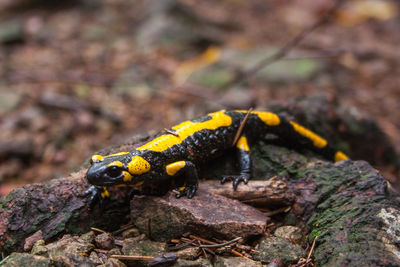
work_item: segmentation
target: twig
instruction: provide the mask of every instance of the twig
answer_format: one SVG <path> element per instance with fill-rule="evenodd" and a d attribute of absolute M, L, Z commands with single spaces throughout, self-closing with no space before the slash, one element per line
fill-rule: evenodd
<path fill-rule="evenodd" d="M 208 259 L 208 256 L 206 252 L 206 249 L 201 247 L 201 242 L 198 240 L 196 240 L 200 248 L 203 253 L 205 258 Z"/>
<path fill-rule="evenodd" d="M 200 248 L 217 248 L 225 246 L 233 243 L 238 241 L 243 237 L 238 237 L 234 239 L 220 244 L 208 245 L 200 245 Z"/>
<path fill-rule="evenodd" d="M 222 86 L 221 89 L 226 89 L 236 84 L 241 84 L 244 80 L 249 78 L 254 75 L 262 69 L 267 66 L 279 60 L 288 54 L 287 53 L 300 43 L 306 36 L 329 21 L 330 17 L 334 14 L 341 4 L 342 4 L 343 0 L 336 0 L 335 4 L 317 21 L 294 37 L 274 54 L 267 57 L 263 59 L 252 67 L 251 67 L 246 71 L 236 74 L 234 78 L 229 82 Z"/>
<path fill-rule="evenodd" d="M 196 241 L 194 240 L 192 241 L 186 242 L 180 245 L 177 245 L 172 247 L 172 246 L 167 249 L 170 251 L 177 251 L 185 248 L 191 245 Z"/>
<path fill-rule="evenodd" d="M 111 233 L 114 235 L 117 235 L 121 233 L 126 230 L 130 229 L 134 227 L 134 224 L 128 224 L 124 226 L 117 230 Z"/>
<path fill-rule="evenodd" d="M 232 146 L 236 146 L 235 145 L 237 142 L 241 134 L 250 114 L 253 109 L 254 108 L 250 107 L 245 116 L 238 129 L 238 131 L 237 131 L 235 136 L 234 139 Z"/>
<path fill-rule="evenodd" d="M 165 128 L 163 130 L 168 133 L 177 137 L 179 137 L 179 136 L 175 131 Z"/>
<path fill-rule="evenodd" d="M 251 259 L 245 256 L 241 253 L 233 249 L 231 249 L 231 252 L 236 255 L 245 259 L 250 260 L 251 260 Z"/>
<path fill-rule="evenodd" d="M 264 212 L 264 216 L 265 215 L 269 217 L 277 214 L 284 213 L 288 212 L 291 208 L 290 205 L 289 207 L 285 207 L 275 210 L 268 212 Z"/>
<path fill-rule="evenodd" d="M 103 230 L 98 228 L 93 227 L 89 228 L 94 231 L 101 232 L 101 233 L 105 233 L 107 232 Z"/>
<path fill-rule="evenodd" d="M 212 245 L 215 245 L 218 244 L 212 241 L 207 240 L 203 238 L 193 235 L 189 235 L 190 238 L 201 241 L 201 242 Z"/>
<path fill-rule="evenodd" d="M 307 257 L 306 262 L 307 264 L 310 259 L 314 249 L 316 242 L 316 241 L 318 237 L 319 236 L 316 236 L 313 241 L 312 245 Z"/>

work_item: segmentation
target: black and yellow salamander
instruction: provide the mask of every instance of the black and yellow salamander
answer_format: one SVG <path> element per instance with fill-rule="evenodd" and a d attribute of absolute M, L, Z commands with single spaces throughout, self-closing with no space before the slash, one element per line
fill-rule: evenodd
<path fill-rule="evenodd" d="M 86 195 L 91 195 L 91 202 L 98 197 L 105 198 L 110 195 L 106 187 L 115 186 L 125 186 L 136 187 L 159 184 L 166 179 L 182 176 L 185 182 L 184 186 L 179 188 L 177 197 L 186 196 L 191 199 L 197 190 L 198 176 L 197 165 L 212 159 L 232 147 L 236 148 L 240 171 L 238 176 L 223 177 L 221 183 L 232 178 L 234 190 L 241 181 L 247 183 L 251 176 L 251 165 L 249 141 L 261 138 L 267 134 L 274 134 L 286 140 L 298 143 L 303 147 L 314 151 L 330 160 L 339 161 L 349 158 L 342 152 L 335 150 L 327 144 L 325 139 L 295 122 L 286 120 L 276 114 L 270 112 L 238 110 L 232 111 L 221 110 L 193 120 L 185 121 L 173 127 L 158 134 L 146 143 L 132 151 L 118 153 L 106 156 L 93 155 L 91 159 L 91 165 L 87 172 L 86 177 L 89 183 L 93 185 L 86 191 Z"/>

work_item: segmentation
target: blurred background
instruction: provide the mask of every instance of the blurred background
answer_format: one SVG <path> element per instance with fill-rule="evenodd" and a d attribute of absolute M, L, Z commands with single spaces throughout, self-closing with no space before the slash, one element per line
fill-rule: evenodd
<path fill-rule="evenodd" d="M 324 0 L 137 0 L 133 1 L 119 0 L 0 0 L 0 195 L 4 195 L 13 188 L 25 184 L 64 176 L 80 167 L 84 160 L 96 151 L 111 145 L 121 143 L 134 134 L 151 134 L 174 123 L 220 109 L 262 107 L 269 102 L 283 103 L 296 96 L 324 94 L 350 109 L 356 115 L 362 112 L 374 119 L 393 142 L 396 152 L 400 153 L 400 28 L 399 1 L 353 0 L 343 2 Z M 253 73 L 247 71 L 297 37 L 303 37 L 279 59 Z M 328 20 L 322 18 L 336 6 Z"/>

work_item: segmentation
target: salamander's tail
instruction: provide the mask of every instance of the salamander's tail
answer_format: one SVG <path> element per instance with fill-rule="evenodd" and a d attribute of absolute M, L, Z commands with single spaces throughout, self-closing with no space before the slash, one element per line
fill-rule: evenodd
<path fill-rule="evenodd" d="M 282 123 L 291 128 L 292 135 L 297 139 L 305 139 L 309 141 L 303 142 L 314 151 L 327 157 L 335 162 L 344 160 L 350 158 L 346 154 L 339 150 L 335 149 L 328 144 L 327 140 L 323 138 L 314 132 L 297 123 L 293 121 L 285 121 L 281 118 Z M 297 138 L 295 137 L 297 134 Z"/>
<path fill-rule="evenodd" d="M 349 158 L 346 154 L 332 147 L 328 144 L 327 140 L 320 136 L 316 133 L 293 121 L 285 119 L 283 117 L 271 112 L 255 111 L 251 111 L 248 121 L 248 124 L 256 123 L 260 126 L 260 122 L 265 125 L 265 133 L 273 133 L 282 138 L 282 140 L 288 141 L 296 147 L 307 148 L 335 162 L 344 160 Z M 244 114 L 249 112 L 245 110 L 238 110 L 234 111 Z"/>

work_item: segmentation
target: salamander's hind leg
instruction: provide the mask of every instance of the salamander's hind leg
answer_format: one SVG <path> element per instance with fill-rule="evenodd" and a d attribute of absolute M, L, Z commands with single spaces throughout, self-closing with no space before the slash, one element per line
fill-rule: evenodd
<path fill-rule="evenodd" d="M 249 180 L 251 176 L 251 165 L 250 150 L 248 144 L 247 139 L 245 136 L 241 136 L 238 141 L 236 145 L 237 153 L 239 162 L 240 170 L 240 174 L 238 175 L 229 175 L 225 176 L 221 179 L 221 183 L 224 183 L 229 180 L 233 180 L 233 187 L 235 191 L 238 185 L 242 180 L 246 185 Z"/>
<path fill-rule="evenodd" d="M 172 176 L 183 175 L 185 179 L 185 183 L 183 187 L 177 188 L 178 193 L 176 195 L 177 199 L 183 196 L 187 196 L 188 198 L 192 198 L 197 190 L 198 179 L 198 175 L 196 167 L 192 162 L 188 161 L 178 161 L 167 165 L 166 167 L 166 171 L 169 176 Z"/>

